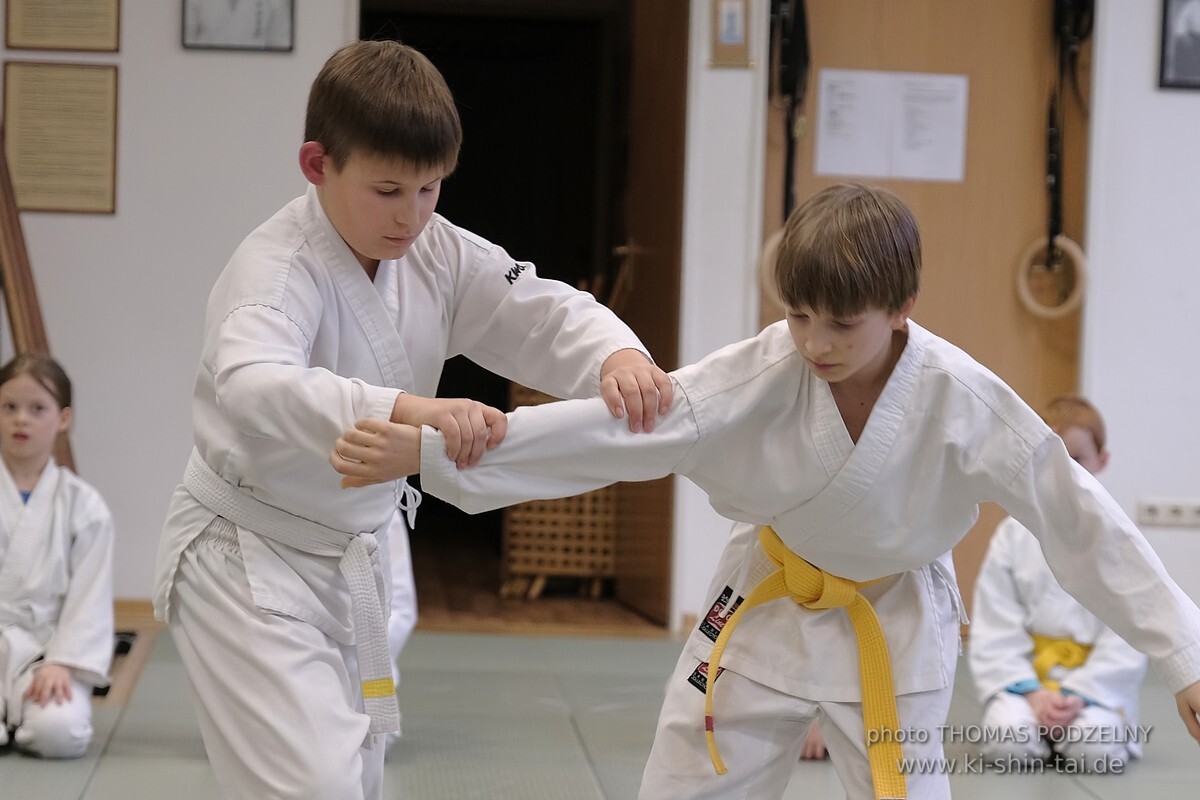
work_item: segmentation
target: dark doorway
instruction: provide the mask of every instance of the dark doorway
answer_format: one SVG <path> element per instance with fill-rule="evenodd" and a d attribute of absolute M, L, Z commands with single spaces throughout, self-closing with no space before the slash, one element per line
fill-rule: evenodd
<path fill-rule="evenodd" d="M 515 258 L 534 262 L 541 274 L 577 285 L 606 270 L 617 235 L 612 228 L 615 135 L 618 125 L 616 17 L 551 18 L 539 16 L 466 16 L 444 13 L 363 11 L 361 26 L 363 38 L 394 38 L 416 47 L 440 69 L 455 95 L 465 132 L 459 167 L 445 184 L 438 210 L 447 218 L 505 247 Z"/>
<path fill-rule="evenodd" d="M 359 20 L 363 39 L 397 39 L 420 50 L 440 69 L 456 98 L 465 133 L 458 169 L 444 184 L 437 211 L 448 219 L 504 247 L 515 259 L 534 263 L 539 273 L 591 291 L 603 302 L 616 265 L 612 253 L 625 239 L 622 203 L 625 170 L 624 143 L 629 20 L 626 0 L 606 0 L 558 5 L 535 0 L 483 3 L 466 0 L 364 2 Z M 470 517 L 432 497 L 425 498 L 412 540 L 420 601 L 477 606 L 481 592 L 430 585 L 431 574 L 452 574 L 468 581 L 485 582 L 484 592 L 499 592 L 503 516 L 498 512 Z M 448 361 L 437 394 L 444 397 L 469 397 L 503 409 L 509 408 L 509 382 L 460 357 Z M 547 586 L 547 593 L 575 591 L 567 581 Z"/>

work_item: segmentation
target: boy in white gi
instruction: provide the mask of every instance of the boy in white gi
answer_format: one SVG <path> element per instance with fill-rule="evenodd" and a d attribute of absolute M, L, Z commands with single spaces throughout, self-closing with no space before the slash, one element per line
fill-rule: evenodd
<path fill-rule="evenodd" d="M 382 797 L 382 736 L 399 728 L 386 631 L 389 565 L 385 534 L 399 507 L 410 525 L 417 497 L 403 481 L 352 495 L 341 491 L 326 458 L 340 432 L 359 418 L 434 425 L 446 435 L 448 456 L 466 466 L 504 437 L 505 415 L 475 402 L 433 398 L 445 359 L 462 353 L 491 370 L 560 397 L 602 395 L 614 414 L 627 414 L 630 429 L 649 428 L 670 399 L 670 384 L 629 329 L 589 295 L 536 275 L 533 267 L 433 213 L 442 182 L 456 164 L 462 134 L 455 105 L 443 78 L 424 56 L 396 42 L 354 42 L 331 55 L 312 86 L 298 164 L 311 187 L 242 241 L 210 294 L 194 401 L 195 449 L 170 505 L 160 548 L 154 600 L 159 617 L 168 618 L 191 682 L 206 750 L 221 788 L 230 798 L 346 800 Z"/>
<path fill-rule="evenodd" d="M 1095 480 L 1071 459 L 1057 435 L 1000 380 L 961 351 L 908 319 L 919 289 L 920 245 L 915 219 L 899 199 L 885 190 L 843 185 L 821 191 L 792 213 L 779 249 L 774 279 L 788 318 L 674 373 L 676 400 L 652 435 L 632 437 L 610 421 L 602 403 L 584 399 L 512 411 L 505 442 L 468 470 L 444 458 L 438 432 L 372 422 L 344 432 L 329 460 L 350 487 L 420 470 L 424 488 L 469 511 L 587 491 L 609 482 L 683 474 L 707 492 L 714 509 L 737 522 L 709 589 L 708 612 L 689 638 L 670 682 L 641 787 L 642 798 L 769 798 L 781 795 L 817 710 L 831 758 L 850 798 L 948 798 L 948 776 L 938 769 L 913 770 L 901 758 L 939 758 L 958 652 L 961 606 L 949 553 L 975 522 L 980 501 L 998 502 L 1033 531 L 1068 590 L 1152 659 L 1179 700 L 1179 710 L 1193 736 L 1200 737 L 1200 610 L 1176 587 L 1139 531 Z"/>
<path fill-rule="evenodd" d="M 47 758 L 74 758 L 85 754 L 92 736 L 92 689 L 109 685 L 108 673 L 114 648 L 112 582 L 113 520 L 99 492 L 67 469 L 56 465 L 52 454 L 57 435 L 71 427 L 71 383 L 59 364 L 45 355 L 22 354 L 0 368 L 0 565 L 0 745 L 12 740 L 21 750 Z"/>
<path fill-rule="evenodd" d="M 1147 660 L 1059 586 L 1033 534 L 1011 517 L 1000 523 L 992 538 L 975 587 L 968 662 L 983 708 L 984 754 L 990 758 L 1034 759 L 1049 756 L 1052 748 L 1063 756 L 1088 765 L 1121 765 L 1140 753 L 1141 737 L 1137 732 L 1139 688 L 1146 672 Z M 1062 395 L 1051 401 L 1044 418 L 1062 439 L 1069 455 L 1089 473 L 1098 474 L 1108 463 L 1103 419 L 1092 404 L 1078 395 Z"/>

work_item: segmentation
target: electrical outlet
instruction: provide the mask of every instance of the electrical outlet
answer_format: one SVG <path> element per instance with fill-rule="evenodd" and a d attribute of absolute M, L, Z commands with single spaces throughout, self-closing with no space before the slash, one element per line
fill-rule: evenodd
<path fill-rule="evenodd" d="M 1139 501 L 1137 508 L 1137 522 L 1142 525 L 1164 527 L 1173 527 L 1200 528 L 1200 499 L 1150 499 Z"/>

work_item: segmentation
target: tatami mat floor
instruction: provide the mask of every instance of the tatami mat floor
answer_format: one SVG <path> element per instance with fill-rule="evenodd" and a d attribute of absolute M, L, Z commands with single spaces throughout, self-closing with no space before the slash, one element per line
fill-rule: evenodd
<path fill-rule="evenodd" d="M 386 797 L 424 800 L 628 800 L 634 798 L 651 740 L 664 683 L 682 645 L 673 640 L 502 636 L 418 632 L 403 655 L 400 693 L 406 734 L 387 763 Z M 46 800 L 206 800 L 220 797 L 204 755 L 181 663 L 168 635 L 156 639 L 136 687 L 124 704 L 102 703 L 96 709 L 96 736 L 88 756 L 72 762 L 45 762 L 0 750 L 0 797 Z M 951 781 L 960 800 L 1010 800 L 1016 792 L 1024 800 L 1093 800 L 1190 798 L 1200 796 L 1200 768 L 1196 744 L 1187 737 L 1167 690 L 1152 675 L 1143 690 L 1143 724 L 1153 726 L 1145 757 L 1119 776 L 955 774 Z M 829 763 L 798 763 L 785 800 L 840 798 L 844 796 Z M 963 687 L 965 670 L 959 670 L 959 688 L 949 721 L 967 726 L 977 720 L 978 708 Z M 949 746 L 948 757 L 965 752 L 962 746 Z"/>

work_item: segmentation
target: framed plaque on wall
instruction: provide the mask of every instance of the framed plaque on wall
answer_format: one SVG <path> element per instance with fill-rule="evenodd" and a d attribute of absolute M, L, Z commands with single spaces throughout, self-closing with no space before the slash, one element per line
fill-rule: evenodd
<path fill-rule="evenodd" d="M 9 49 L 114 52 L 119 49 L 120 0 L 6 0 L 6 45 Z"/>
<path fill-rule="evenodd" d="M 115 213 L 117 89 L 117 67 L 112 65 L 10 61 L 4 63 L 4 145 L 18 207 L 22 211 L 57 211 L 93 213 Z"/>

